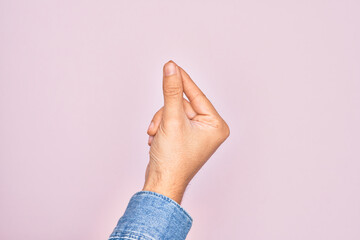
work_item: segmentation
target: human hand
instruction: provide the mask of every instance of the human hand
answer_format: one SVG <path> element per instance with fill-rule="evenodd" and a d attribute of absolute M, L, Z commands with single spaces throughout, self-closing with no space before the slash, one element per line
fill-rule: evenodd
<path fill-rule="evenodd" d="M 226 139 L 230 133 L 229 127 L 217 112 L 205 95 L 196 85 L 185 71 L 170 60 L 164 67 L 163 72 L 163 83 L 164 105 L 154 116 L 148 130 L 150 150 L 149 152 L 150 160 L 146 170 L 145 183 L 142 191 L 152 191 L 162 194 L 171 198 L 180 204 L 184 193 L 187 186 L 190 181 L 216 150 Z M 182 97 L 184 92 L 189 101 Z"/>

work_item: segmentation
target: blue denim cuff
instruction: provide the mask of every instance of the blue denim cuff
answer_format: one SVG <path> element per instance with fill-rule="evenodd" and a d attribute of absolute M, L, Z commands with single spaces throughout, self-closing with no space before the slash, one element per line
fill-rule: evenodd
<path fill-rule="evenodd" d="M 186 237 L 192 225 L 193 220 L 189 214 L 175 201 L 161 194 L 148 191 L 141 191 L 134 194 L 131 198 L 124 214 L 120 219 L 109 239 L 113 240 L 124 239 L 158 240 L 159 239 L 184 240 Z"/>

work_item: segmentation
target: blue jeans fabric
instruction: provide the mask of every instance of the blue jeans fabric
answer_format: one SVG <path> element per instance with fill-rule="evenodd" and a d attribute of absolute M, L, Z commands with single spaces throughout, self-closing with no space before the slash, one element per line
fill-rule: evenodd
<path fill-rule="evenodd" d="M 118 222 L 114 230 L 110 236 L 109 240 L 131 239 L 140 240 L 184 240 L 186 237 L 192 225 L 192 217 L 175 201 L 161 194 L 148 191 L 141 191 L 134 194 L 130 200 L 124 214 Z"/>

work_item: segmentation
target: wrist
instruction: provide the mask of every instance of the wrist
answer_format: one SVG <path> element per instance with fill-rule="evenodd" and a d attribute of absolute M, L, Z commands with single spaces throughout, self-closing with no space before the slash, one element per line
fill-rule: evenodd
<path fill-rule="evenodd" d="M 149 191 L 161 194 L 170 198 L 175 201 L 180 205 L 187 186 L 187 184 L 169 184 L 169 182 L 161 183 L 155 183 L 150 181 L 146 181 L 142 190 L 145 191 Z"/>

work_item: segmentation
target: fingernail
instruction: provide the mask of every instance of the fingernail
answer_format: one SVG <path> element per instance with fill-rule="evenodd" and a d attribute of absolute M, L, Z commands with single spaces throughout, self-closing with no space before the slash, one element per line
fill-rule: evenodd
<path fill-rule="evenodd" d="M 154 122 L 152 120 L 149 126 L 147 131 L 148 131 L 154 126 Z"/>
<path fill-rule="evenodd" d="M 176 66 L 174 62 L 170 61 L 169 62 L 165 64 L 164 69 L 164 75 L 166 76 L 170 76 L 175 74 L 176 72 Z"/>

